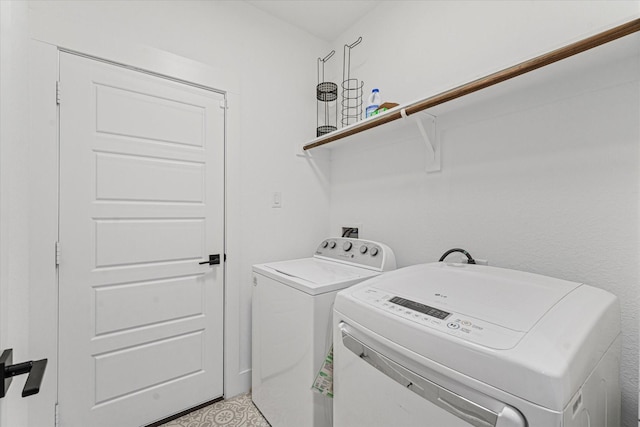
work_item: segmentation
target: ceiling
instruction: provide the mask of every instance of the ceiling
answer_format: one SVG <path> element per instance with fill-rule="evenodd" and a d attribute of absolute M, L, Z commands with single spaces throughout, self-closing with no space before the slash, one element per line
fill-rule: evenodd
<path fill-rule="evenodd" d="M 296 26 L 328 42 L 332 42 L 346 30 L 368 12 L 379 4 L 381 0 L 274 0 L 247 0 L 248 3 L 286 22 Z"/>

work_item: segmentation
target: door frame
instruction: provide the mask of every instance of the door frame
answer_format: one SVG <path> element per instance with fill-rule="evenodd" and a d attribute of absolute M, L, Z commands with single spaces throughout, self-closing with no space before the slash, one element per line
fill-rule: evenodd
<path fill-rule="evenodd" d="M 58 380 L 57 374 L 58 358 L 58 270 L 55 264 L 55 244 L 58 240 L 59 207 L 58 202 L 59 136 L 59 116 L 56 101 L 56 83 L 59 77 L 59 53 L 63 51 L 192 86 L 222 94 L 227 102 L 238 99 L 237 82 L 231 74 L 214 69 L 204 64 L 166 52 L 147 47 L 131 46 L 121 49 L 90 54 L 36 40 L 30 42 L 29 91 L 30 114 L 29 155 L 32 169 L 29 174 L 29 258 L 40 260 L 29 267 L 29 349 L 34 358 L 48 358 L 49 362 L 40 393 L 30 397 L 28 403 L 29 427 L 55 426 Z M 246 377 L 238 368 L 239 350 L 237 345 L 228 345 L 237 342 L 238 316 L 232 316 L 229 308 L 240 299 L 238 287 L 227 286 L 229 275 L 227 262 L 223 278 L 224 311 L 223 322 L 223 395 L 234 394 L 247 388 Z M 227 107 L 224 116 L 224 210 L 224 254 L 228 253 L 229 207 L 228 183 L 229 179 L 229 127 L 236 128 L 238 121 Z M 59 93 L 64 103 L 64 87 Z M 232 90 L 219 89 L 226 86 Z M 64 249 L 62 249 L 62 263 L 64 258 Z"/>

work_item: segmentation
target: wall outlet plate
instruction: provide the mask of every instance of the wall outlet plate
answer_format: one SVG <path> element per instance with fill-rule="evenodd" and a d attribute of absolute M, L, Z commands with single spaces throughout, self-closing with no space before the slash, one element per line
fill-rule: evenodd
<path fill-rule="evenodd" d="M 350 238 L 362 238 L 363 236 L 362 225 L 361 223 L 356 223 L 358 224 L 354 224 L 342 225 L 340 229 L 340 236 Z M 346 235 L 344 234 L 350 229 L 354 230 L 352 232 Z"/>
<path fill-rule="evenodd" d="M 282 206 L 282 192 L 278 192 L 273 192 L 272 195 L 272 203 L 271 207 L 274 208 L 281 208 Z"/>
<path fill-rule="evenodd" d="M 351 238 L 355 238 L 355 239 L 359 238 L 359 228 L 355 227 L 344 227 L 343 225 L 341 235 L 342 237 Z"/>

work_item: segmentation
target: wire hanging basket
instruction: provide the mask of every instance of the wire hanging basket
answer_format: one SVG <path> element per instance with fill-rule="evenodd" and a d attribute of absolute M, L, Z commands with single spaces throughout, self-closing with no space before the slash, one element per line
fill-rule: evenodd
<path fill-rule="evenodd" d="M 341 125 L 344 127 L 361 120 L 363 108 L 363 92 L 364 82 L 357 79 L 351 76 L 351 50 L 356 46 L 361 43 L 363 37 L 359 37 L 355 42 L 349 45 L 345 43 L 343 51 L 343 80 L 341 86 Z"/>
<path fill-rule="evenodd" d="M 338 84 L 325 81 L 325 63 L 336 53 L 333 49 L 328 55 L 323 58 L 318 58 L 317 69 L 318 67 L 318 83 L 316 87 L 317 111 L 317 118 L 316 137 L 318 137 L 337 130 L 337 112 Z M 334 114 L 330 114 L 333 109 Z"/>

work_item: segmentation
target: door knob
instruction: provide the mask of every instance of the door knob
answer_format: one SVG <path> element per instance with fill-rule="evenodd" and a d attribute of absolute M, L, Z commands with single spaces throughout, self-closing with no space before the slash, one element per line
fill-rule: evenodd
<path fill-rule="evenodd" d="M 220 264 L 220 254 L 212 254 L 210 255 L 209 256 L 209 260 L 207 261 L 199 262 L 200 265 L 206 264 L 211 265 L 215 265 Z"/>
<path fill-rule="evenodd" d="M 28 374 L 26 382 L 22 392 L 22 397 L 25 397 L 36 394 L 40 391 L 40 386 L 42 382 L 47 363 L 47 359 L 43 359 L 36 361 L 30 361 L 12 365 L 13 359 L 12 349 L 6 349 L 0 356 L 0 374 L 2 382 L 2 388 L 0 388 L 0 398 L 5 397 L 6 394 L 12 381 L 12 377 L 17 375 Z"/>

